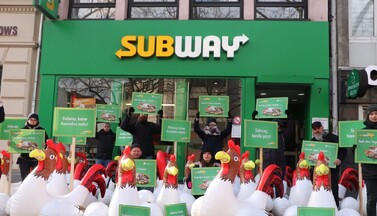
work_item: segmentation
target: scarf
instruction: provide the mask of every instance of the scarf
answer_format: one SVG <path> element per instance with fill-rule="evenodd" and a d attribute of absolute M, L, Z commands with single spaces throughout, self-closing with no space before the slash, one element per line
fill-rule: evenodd
<path fill-rule="evenodd" d="M 377 129 L 377 123 L 373 122 L 372 122 L 368 119 L 363 122 L 366 127 L 366 129 Z"/>
<path fill-rule="evenodd" d="M 220 129 L 219 131 L 218 127 L 212 127 L 212 129 L 208 126 L 207 125 L 204 129 L 205 134 L 208 135 L 220 135 Z"/>

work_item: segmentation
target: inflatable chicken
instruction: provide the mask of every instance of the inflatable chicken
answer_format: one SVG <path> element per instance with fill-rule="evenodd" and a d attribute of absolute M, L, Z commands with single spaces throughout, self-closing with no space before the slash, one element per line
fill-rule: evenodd
<path fill-rule="evenodd" d="M 249 198 L 254 191 L 255 191 L 257 186 L 257 182 L 256 182 L 253 174 L 253 170 L 255 166 L 254 162 L 249 159 L 249 155 L 250 155 L 249 151 L 247 151 L 242 154 L 241 160 L 241 164 L 239 170 L 240 185 L 240 189 L 238 195 L 237 194 L 237 199 L 242 200 Z"/>
<path fill-rule="evenodd" d="M 305 154 L 306 153 L 302 152 L 299 157 L 299 161 L 297 162 L 296 169 L 293 176 L 293 185 L 290 191 L 289 201 L 291 205 L 306 206 L 308 203 L 312 190 L 313 185 L 310 179 L 310 166 L 308 162 L 305 158 Z"/>
<path fill-rule="evenodd" d="M 9 188 L 9 184 L 8 181 L 7 176 L 9 172 L 10 166 L 10 153 L 4 150 L 2 150 L 0 154 L 1 165 L 0 166 L 0 193 L 10 194 Z"/>
<path fill-rule="evenodd" d="M 347 189 L 352 190 L 353 190 L 354 187 L 357 192 L 359 189 L 358 172 L 353 168 L 350 167 L 344 170 L 339 181 L 339 199 L 342 200 L 345 196 Z"/>
<path fill-rule="evenodd" d="M 109 207 L 109 216 L 119 216 L 119 204 L 128 205 L 141 205 L 136 185 L 136 168 L 135 163 L 130 153 L 132 147 L 128 146 L 124 149 L 122 156 L 118 159 L 118 179 L 116 185 Z"/>
<path fill-rule="evenodd" d="M 178 166 L 176 162 L 176 158 L 175 155 L 171 155 L 170 160 L 166 166 L 164 172 L 163 180 L 163 184 L 156 200 L 156 204 L 160 207 L 161 211 L 164 212 L 164 206 L 167 205 L 176 204 L 180 203 L 180 197 L 178 187 Z"/>
<path fill-rule="evenodd" d="M 324 158 L 325 158 L 324 153 L 320 152 L 318 156 L 318 160 L 314 168 L 313 173 L 313 184 L 312 191 L 307 207 L 317 207 L 334 208 L 337 216 L 338 210 L 331 189 L 331 174 L 330 169 L 327 164 Z"/>
<path fill-rule="evenodd" d="M 66 182 L 66 174 L 68 171 L 68 161 L 65 155 L 66 151 L 66 149 L 64 145 L 60 142 L 56 144 L 56 148 L 60 150 L 59 151 L 58 157 L 60 157 L 59 163 L 56 164 L 56 167 L 54 171 L 50 176 L 50 180 L 47 185 L 47 191 L 52 195 L 58 196 L 60 195 L 64 195 L 70 192 Z"/>
<path fill-rule="evenodd" d="M 105 171 L 103 166 L 98 164 L 93 165 L 84 177 L 79 186 L 69 193 L 63 196 L 54 196 L 48 193 L 46 189 L 47 182 L 51 174 L 55 170 L 56 164 L 60 163 L 61 159 L 59 156 L 59 148 L 54 144 L 52 140 L 46 140 L 47 148 L 44 150 L 35 149 L 29 153 L 30 157 L 38 159 L 38 165 L 24 180 L 17 191 L 12 197 L 12 202 L 10 205 L 10 215 L 15 216 L 35 215 L 39 215 L 44 205 L 55 200 L 60 200 L 65 203 L 69 203 L 81 206 L 84 202 L 90 192 L 90 188 L 93 187 L 92 183 L 94 180 L 104 193 L 105 189 L 104 182 L 97 178 L 100 172 L 104 172 Z"/>

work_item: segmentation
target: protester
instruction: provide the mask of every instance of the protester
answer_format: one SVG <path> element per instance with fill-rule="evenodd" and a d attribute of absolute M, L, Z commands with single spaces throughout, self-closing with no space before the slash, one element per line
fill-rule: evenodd
<path fill-rule="evenodd" d="M 26 178 L 29 173 L 37 166 L 38 162 L 35 158 L 31 158 L 29 157 L 29 153 L 21 153 L 17 160 L 17 164 L 19 165 L 21 177 L 22 181 Z M 30 113 L 28 117 L 25 126 L 21 129 L 29 129 L 42 130 L 46 130 L 40 126 L 39 118 L 38 114 L 34 113 Z M 45 142 L 48 138 L 48 136 L 46 132 L 45 131 Z"/>
<path fill-rule="evenodd" d="M 155 158 L 154 146 L 153 141 L 153 136 L 161 133 L 161 120 L 163 116 L 163 111 L 161 110 L 158 111 L 157 119 L 157 123 L 148 122 L 148 115 L 144 114 L 139 114 L 137 122 L 131 123 L 131 118 L 135 110 L 133 107 L 130 107 L 126 116 L 122 122 L 120 128 L 125 131 L 129 132 L 133 137 L 133 143 L 139 144 L 143 153 L 143 157 L 146 159 L 151 159 Z"/>
<path fill-rule="evenodd" d="M 131 146 L 131 151 L 130 153 L 134 160 L 135 159 L 142 159 L 142 153 L 141 146 L 139 144 L 135 143 L 134 142 Z"/>
<path fill-rule="evenodd" d="M 376 216 L 377 190 L 377 164 L 361 164 L 362 168 L 362 176 L 364 180 L 366 187 L 367 191 L 367 195 L 366 206 L 367 216 Z M 364 122 L 365 128 L 362 129 L 375 130 L 377 129 L 377 104 L 373 104 L 368 107 L 366 120 Z"/>
<path fill-rule="evenodd" d="M 339 207 L 338 183 L 339 181 L 340 166 L 342 162 L 345 158 L 346 154 L 347 153 L 345 148 L 338 148 L 338 157 L 333 164 L 337 167 L 329 169 L 331 170 L 331 178 L 332 192 L 337 206 Z M 313 136 L 312 141 L 327 142 L 336 143 L 340 142 L 338 136 L 332 133 L 328 132 L 325 131 L 321 122 L 317 121 L 316 121 L 312 123 L 312 130 Z"/>
<path fill-rule="evenodd" d="M 220 131 L 217 125 L 217 122 L 215 118 L 209 118 L 208 117 L 206 126 L 202 129 L 200 128 L 199 121 L 200 114 L 201 113 L 197 112 L 196 117 L 194 121 L 194 130 L 197 135 L 201 138 L 203 144 L 200 156 L 200 160 L 203 159 L 204 148 L 205 149 L 211 153 L 213 155 L 214 155 L 219 151 L 223 150 L 223 140 L 231 133 L 232 127 L 232 118 L 230 114 L 231 113 L 228 113 L 228 117 L 227 124 L 226 128 L 224 130 Z"/>
<path fill-rule="evenodd" d="M 0 123 L 2 123 L 5 119 L 5 113 L 3 103 L 0 99 Z"/>
<path fill-rule="evenodd" d="M 95 163 L 98 164 L 102 164 L 105 168 L 113 159 L 113 150 L 115 145 L 116 135 L 111 129 L 109 123 L 103 123 L 103 128 L 99 131 L 96 134 L 95 139 L 98 140 L 97 150 L 95 158 Z"/>

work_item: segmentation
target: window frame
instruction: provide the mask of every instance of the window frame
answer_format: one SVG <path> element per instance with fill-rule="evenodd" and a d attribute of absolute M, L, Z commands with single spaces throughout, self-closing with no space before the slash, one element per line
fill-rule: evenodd
<path fill-rule="evenodd" d="M 69 4 L 68 19 L 73 20 L 113 20 L 116 18 L 100 19 L 84 19 L 72 18 L 72 13 L 74 9 L 87 8 L 116 8 L 116 1 L 118 0 L 112 0 L 115 2 L 111 3 L 75 3 L 75 0 L 69 0 Z"/>
<path fill-rule="evenodd" d="M 142 20 L 178 20 L 179 18 L 179 1 L 177 0 L 172 1 L 168 2 L 135 2 L 135 0 L 128 0 L 127 13 L 127 18 L 125 19 Z M 134 7 L 148 7 L 152 8 L 161 7 L 175 7 L 177 12 L 175 18 L 132 18 L 131 15 L 131 9 Z"/>
<path fill-rule="evenodd" d="M 237 0 L 237 2 L 233 1 L 229 2 L 222 2 L 218 1 L 212 2 L 197 2 L 194 0 L 190 0 L 189 9 L 189 19 L 192 20 L 243 20 L 244 18 L 244 0 Z M 194 18 L 193 16 L 193 12 L 195 7 L 209 7 L 207 8 L 214 7 L 236 7 L 240 9 L 240 17 L 238 18 Z"/>
<path fill-rule="evenodd" d="M 272 2 L 263 2 L 259 0 L 254 0 L 254 19 L 257 20 L 279 20 L 283 21 L 285 20 L 292 21 L 296 21 L 309 20 L 308 17 L 308 0 L 302 0 L 302 2 L 278 2 L 280 1 Z M 257 18 L 257 8 L 260 7 L 282 7 L 280 8 L 292 7 L 296 8 L 303 7 L 304 9 L 304 18 L 300 19 L 291 19 L 287 18 L 283 19 L 272 18 L 260 19 L 262 18 Z"/>

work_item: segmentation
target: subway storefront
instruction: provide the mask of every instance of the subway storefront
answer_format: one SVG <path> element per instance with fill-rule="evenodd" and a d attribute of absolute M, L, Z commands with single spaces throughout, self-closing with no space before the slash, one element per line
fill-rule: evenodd
<path fill-rule="evenodd" d="M 44 21 L 40 69 L 40 96 L 39 107 L 40 119 L 47 131 L 51 133 L 54 107 L 71 107 L 73 98 L 95 98 L 96 104 L 118 104 L 125 110 L 130 106 L 133 92 L 159 93 L 163 95 L 162 107 L 165 118 L 194 122 L 195 115 L 198 110 L 198 99 L 200 95 L 229 96 L 229 109 L 232 116 L 239 116 L 243 119 L 251 119 L 258 98 L 269 97 L 288 97 L 289 118 L 295 119 L 295 134 L 286 146 L 287 156 L 292 155 L 294 161 L 301 141 L 311 137 L 311 118 L 328 118 L 330 114 L 329 83 L 329 43 L 327 22 L 287 21 L 182 21 L 163 20 L 157 21 L 136 20 L 117 21 L 100 20 L 96 21 Z M 156 139 L 156 146 L 169 146 L 177 154 L 181 177 L 186 156 L 201 147 L 201 140 L 193 132 L 189 143 L 176 143 L 160 142 Z M 219 128 L 223 129 L 226 125 L 226 118 L 218 118 Z M 237 138 L 242 148 L 255 152 L 254 148 L 244 147 L 241 130 L 241 138 Z M 203 128 L 207 120 L 201 117 L 200 122 Z M 150 115 L 149 120 L 154 121 L 155 117 Z"/>

